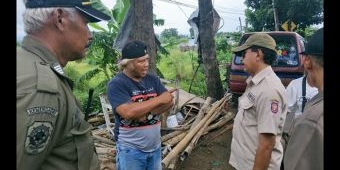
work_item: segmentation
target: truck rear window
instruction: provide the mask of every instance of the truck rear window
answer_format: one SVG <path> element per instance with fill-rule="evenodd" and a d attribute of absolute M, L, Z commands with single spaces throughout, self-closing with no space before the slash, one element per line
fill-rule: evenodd
<path fill-rule="evenodd" d="M 276 47 L 278 51 L 277 58 L 272 65 L 274 67 L 295 67 L 299 65 L 299 56 L 297 48 L 297 42 L 296 38 L 292 35 L 286 34 L 272 34 L 274 35 L 269 34 L 275 39 L 277 45 Z M 243 65 L 241 56 L 236 55 L 234 58 L 234 63 L 237 65 Z M 241 38 L 240 45 L 242 45 L 251 34 L 246 34 Z"/>

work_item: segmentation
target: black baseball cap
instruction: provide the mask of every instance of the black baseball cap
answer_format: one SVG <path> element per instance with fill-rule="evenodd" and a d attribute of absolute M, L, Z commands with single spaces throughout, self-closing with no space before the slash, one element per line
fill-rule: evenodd
<path fill-rule="evenodd" d="M 92 7 L 90 0 L 27 0 L 25 4 L 26 9 L 27 8 L 38 8 L 57 7 L 73 7 L 80 11 L 90 22 L 98 22 L 104 20 L 110 20 L 111 18 L 110 16 Z"/>
<path fill-rule="evenodd" d="M 122 52 L 122 59 L 132 59 L 141 57 L 147 54 L 147 45 L 140 41 L 136 40 L 128 43 L 123 47 Z"/>
<path fill-rule="evenodd" d="M 307 43 L 305 47 L 305 51 L 304 51 L 299 54 L 303 54 L 308 55 L 306 54 L 317 56 L 323 56 L 324 47 L 323 38 L 324 33 L 323 28 L 320 28 L 313 34 Z"/>

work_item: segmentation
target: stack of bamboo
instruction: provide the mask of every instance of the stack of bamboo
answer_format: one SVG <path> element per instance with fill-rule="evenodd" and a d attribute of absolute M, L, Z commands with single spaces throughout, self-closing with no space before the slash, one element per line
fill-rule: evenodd
<path fill-rule="evenodd" d="M 179 160 L 183 161 L 191 152 L 195 147 L 200 137 L 205 134 L 213 130 L 221 127 L 234 118 L 235 114 L 229 111 L 225 107 L 231 98 L 231 94 L 227 93 L 221 100 L 212 103 L 212 99 L 208 97 L 200 103 L 191 103 L 187 101 L 184 102 L 178 101 L 183 104 L 179 107 L 182 113 L 184 113 L 184 117 L 177 127 L 171 128 L 164 127 L 164 122 L 162 122 L 162 135 L 161 139 L 162 143 L 162 163 L 163 169 L 175 169 L 176 163 Z M 98 128 L 92 131 L 94 137 L 96 149 L 101 163 L 101 170 L 115 170 L 115 144 L 112 139 L 112 134 L 105 128 Z M 93 125 L 98 125 L 98 122 L 92 122 Z M 180 96 L 185 99 L 184 95 Z M 191 96 L 188 100 L 192 100 Z M 163 115 L 164 117 L 168 115 Z"/>
<path fill-rule="evenodd" d="M 202 135 L 207 133 L 212 130 L 218 128 L 222 126 L 232 119 L 236 115 L 232 112 L 228 112 L 225 108 L 226 104 L 231 98 L 231 94 L 226 94 L 222 99 L 211 104 L 212 99 L 209 97 L 207 98 L 198 113 L 193 119 L 189 120 L 183 124 L 183 127 L 187 127 L 180 130 L 176 130 L 161 137 L 163 147 L 164 145 L 162 163 L 163 169 L 175 169 L 176 164 L 179 159 L 183 161 L 187 157 L 195 147 L 199 139 Z M 194 120 L 193 122 L 190 120 Z"/>

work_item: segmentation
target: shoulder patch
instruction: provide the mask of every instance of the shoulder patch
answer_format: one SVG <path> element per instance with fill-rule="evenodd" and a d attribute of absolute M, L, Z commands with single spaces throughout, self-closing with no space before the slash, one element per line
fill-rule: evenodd
<path fill-rule="evenodd" d="M 58 111 L 55 109 L 51 107 L 43 106 L 39 106 L 41 107 L 35 107 L 27 109 L 26 112 L 29 114 L 27 115 L 40 114 L 46 114 L 50 115 L 55 116 L 58 114 Z"/>
<path fill-rule="evenodd" d="M 254 94 L 253 94 L 250 92 L 248 92 L 247 95 L 248 99 L 252 102 L 256 101 L 255 100 L 255 98 Z"/>
<path fill-rule="evenodd" d="M 271 108 L 271 112 L 275 114 L 278 112 L 279 106 L 279 102 L 276 100 L 272 100 L 270 106 Z"/>
<path fill-rule="evenodd" d="M 31 154 L 37 154 L 43 151 L 49 143 L 50 139 L 53 129 L 51 122 L 34 122 L 33 124 L 28 127 L 25 142 L 25 151 Z"/>

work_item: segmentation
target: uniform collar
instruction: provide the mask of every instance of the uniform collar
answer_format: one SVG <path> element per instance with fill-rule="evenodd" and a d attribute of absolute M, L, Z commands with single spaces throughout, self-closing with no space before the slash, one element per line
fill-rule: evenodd
<path fill-rule="evenodd" d="M 35 54 L 45 62 L 48 63 L 58 63 L 57 59 L 56 58 L 52 52 L 43 45 L 40 41 L 33 37 L 29 35 L 26 35 L 23 39 L 22 44 L 22 48 L 26 49 L 26 50 L 31 52 Z"/>
<path fill-rule="evenodd" d="M 40 59 L 49 64 L 52 69 L 53 70 L 59 74 L 65 77 L 63 69 L 57 60 L 54 54 L 48 49 L 39 41 L 35 38 L 29 35 L 27 35 L 23 38 L 22 47 L 22 48 L 26 49 L 26 50 L 31 52 L 38 56 Z"/>
<path fill-rule="evenodd" d="M 66 76 L 64 73 L 63 68 L 59 63 L 56 58 L 54 54 L 43 45 L 43 44 L 33 37 L 29 35 L 26 35 L 23 39 L 22 44 L 22 48 L 23 48 L 28 51 L 35 54 L 36 55 L 44 62 L 50 65 L 50 68 L 57 74 L 66 79 L 72 90 L 73 86 L 73 81 L 67 77 Z"/>
<path fill-rule="evenodd" d="M 273 72 L 273 71 L 271 66 L 268 66 L 266 67 L 259 72 L 253 77 L 250 77 L 246 80 L 247 82 L 248 85 L 250 82 L 253 82 L 254 85 L 256 85 L 262 80 Z"/>

